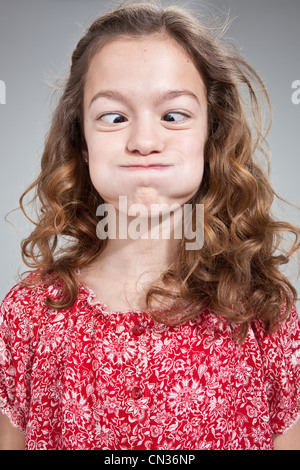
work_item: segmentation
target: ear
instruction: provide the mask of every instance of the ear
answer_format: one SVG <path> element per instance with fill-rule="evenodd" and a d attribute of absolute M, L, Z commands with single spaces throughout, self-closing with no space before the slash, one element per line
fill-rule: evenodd
<path fill-rule="evenodd" d="M 88 165 L 88 152 L 87 150 L 83 150 L 82 153 L 83 158 L 85 163 Z"/>

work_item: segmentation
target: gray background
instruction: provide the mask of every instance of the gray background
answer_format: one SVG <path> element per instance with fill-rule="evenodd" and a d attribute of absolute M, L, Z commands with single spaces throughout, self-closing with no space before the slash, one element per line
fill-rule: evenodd
<path fill-rule="evenodd" d="M 5 214 L 17 207 L 20 194 L 32 181 L 38 173 L 40 156 L 43 148 L 44 136 L 48 128 L 50 112 L 53 107 L 51 103 L 52 89 L 50 85 L 59 76 L 65 75 L 69 67 L 71 53 L 84 30 L 98 15 L 106 11 L 115 3 L 103 0 L 0 0 L 0 79 L 6 83 L 6 104 L 0 104 L 0 127 L 1 189 L 0 212 L 1 235 L 0 246 L 1 253 L 0 294 L 1 299 L 18 280 L 18 274 L 24 270 L 20 254 L 20 241 L 33 228 L 18 211 L 9 216 L 10 225 L 4 221 Z M 286 199 L 295 204 L 300 204 L 299 178 L 300 170 L 299 140 L 300 106 L 292 103 L 292 82 L 300 79 L 300 26 L 300 0 L 227 0 L 195 1 L 188 2 L 176 1 L 180 5 L 185 5 L 196 11 L 211 10 L 221 17 L 228 12 L 234 20 L 225 35 L 233 39 L 264 80 L 272 101 L 274 117 L 272 130 L 268 140 L 272 150 L 272 181 L 276 191 Z M 284 219 L 300 224 L 300 212 L 288 206 L 277 205 L 274 209 Z M 299 291 L 300 284 L 291 277 Z"/>

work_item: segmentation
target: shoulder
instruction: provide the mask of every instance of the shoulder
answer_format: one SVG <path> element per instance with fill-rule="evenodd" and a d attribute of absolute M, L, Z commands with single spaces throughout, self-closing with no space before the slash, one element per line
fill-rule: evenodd
<path fill-rule="evenodd" d="M 293 305 L 287 318 L 281 322 L 275 331 L 271 334 L 267 334 L 261 322 L 257 321 L 251 325 L 261 352 L 265 367 L 269 374 L 278 375 L 282 374 L 287 370 L 293 370 L 297 376 L 298 381 L 299 379 L 300 351 L 300 319 L 295 305 Z"/>
<path fill-rule="evenodd" d="M 270 348 L 280 348 L 288 353 L 292 350 L 299 351 L 300 347 L 300 319 L 297 308 L 294 304 L 288 316 L 284 321 L 280 322 L 274 332 L 270 334 L 267 334 L 263 326 L 262 322 L 258 321 L 253 322 L 252 327 L 255 333 L 260 346 L 264 349 L 265 347 Z M 283 307 L 283 313 L 285 312 L 285 308 Z"/>
<path fill-rule="evenodd" d="M 273 434 L 282 434 L 292 427 L 298 418 L 300 406 L 300 324 L 299 317 L 296 306 L 293 306 L 289 315 L 272 334 L 266 334 L 262 324 L 258 321 L 253 324 L 253 330 L 260 350 L 265 382 L 269 405 Z"/>
<path fill-rule="evenodd" d="M 2 302 L 0 314 L 0 403 L 1 411 L 8 415 L 14 426 L 25 432 L 31 400 L 30 393 L 31 388 L 30 384 L 32 367 L 36 352 L 43 330 L 53 312 L 47 306 L 46 301 L 47 297 L 60 295 L 60 289 L 58 282 L 40 282 L 37 276 L 31 274 L 12 288 Z"/>
<path fill-rule="evenodd" d="M 53 298 L 62 295 L 63 289 L 63 285 L 62 280 L 50 275 L 46 279 L 42 279 L 35 273 L 30 273 L 30 274 L 14 286 L 7 294 L 2 302 L 2 306 L 13 302 L 17 302 L 26 305 L 28 301 L 37 303 L 42 302 L 49 296 Z"/>
<path fill-rule="evenodd" d="M 47 297 L 56 298 L 62 295 L 63 290 L 62 286 L 62 282 L 57 280 L 52 282 L 50 278 L 45 281 L 37 281 L 37 275 L 31 274 L 14 286 L 8 293 L 3 300 L 1 304 L 0 324 L 2 328 L 5 326 L 12 332 L 15 328 L 33 328 L 41 324 L 48 317 L 51 312 L 46 303 Z"/>

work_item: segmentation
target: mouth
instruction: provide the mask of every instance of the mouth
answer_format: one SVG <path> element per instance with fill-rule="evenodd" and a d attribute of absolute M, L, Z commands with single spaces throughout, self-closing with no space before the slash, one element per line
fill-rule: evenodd
<path fill-rule="evenodd" d="M 173 165 L 159 164 L 150 164 L 148 165 L 121 165 L 122 168 L 130 170 L 161 170 L 166 169 L 171 167 Z"/>

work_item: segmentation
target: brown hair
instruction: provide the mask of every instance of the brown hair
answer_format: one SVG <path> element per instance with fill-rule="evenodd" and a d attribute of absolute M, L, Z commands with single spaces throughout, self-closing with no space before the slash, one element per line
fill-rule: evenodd
<path fill-rule="evenodd" d="M 199 251 L 185 251 L 185 239 L 181 242 L 176 260 L 162 276 L 165 289 L 154 286 L 147 293 L 147 305 L 151 307 L 151 299 L 157 296 L 173 298 L 175 313 L 177 303 L 181 313 L 180 322 L 190 319 L 206 308 L 233 323 L 241 325 L 240 335 L 244 337 L 252 320 L 259 317 L 265 322 L 267 332 L 271 332 L 288 313 L 296 297 L 296 290 L 279 269 L 299 247 L 299 229 L 288 223 L 277 221 L 271 216 L 271 208 L 275 194 L 270 184 L 267 172 L 259 161 L 265 154 L 265 136 L 261 111 L 263 100 L 270 110 L 269 99 L 263 83 L 255 71 L 234 48 L 187 12 L 177 7 L 164 8 L 150 3 L 137 4 L 119 7 L 97 19 L 82 38 L 73 53 L 70 74 L 53 117 L 42 158 L 40 175 L 20 198 L 20 205 L 24 213 L 24 197 L 35 188 L 35 198 L 39 203 L 38 221 L 34 230 L 22 244 L 23 259 L 28 266 L 36 271 L 43 280 L 53 273 L 64 281 L 66 295 L 58 303 L 47 299 L 50 306 L 60 309 L 70 307 L 76 299 L 78 288 L 77 269 L 87 265 L 101 253 L 105 243 L 96 236 L 96 209 L 103 201 L 92 185 L 83 157 L 86 147 L 83 130 L 83 94 L 88 67 L 92 57 L 109 39 L 119 36 L 143 36 L 158 33 L 171 37 L 187 51 L 205 81 L 208 104 L 208 135 L 205 150 L 205 166 L 203 180 L 191 203 L 204 203 L 204 245 Z M 295 234 L 295 240 L 290 249 L 285 251 L 280 247 L 283 232 Z M 153 314 L 156 319 L 168 323 L 179 321 L 177 317 L 158 314 Z M 173 295 L 168 287 L 175 283 L 180 285 L 180 295 Z"/>

